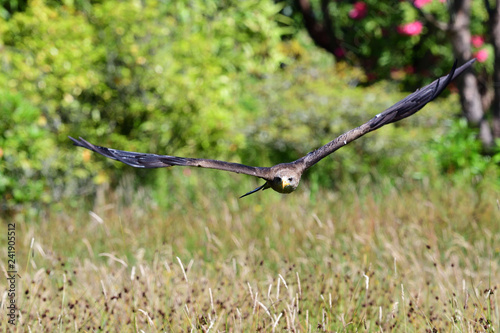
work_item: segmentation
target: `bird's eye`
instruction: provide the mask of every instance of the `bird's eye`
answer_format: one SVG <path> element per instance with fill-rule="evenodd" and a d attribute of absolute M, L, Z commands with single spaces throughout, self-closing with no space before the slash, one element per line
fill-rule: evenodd
<path fill-rule="evenodd" d="M 292 181 L 294 179 L 291 177 L 287 179 L 290 181 Z"/>

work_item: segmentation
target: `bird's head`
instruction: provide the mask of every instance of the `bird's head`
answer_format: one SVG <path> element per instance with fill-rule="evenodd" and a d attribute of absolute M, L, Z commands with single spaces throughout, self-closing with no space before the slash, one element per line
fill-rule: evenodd
<path fill-rule="evenodd" d="M 280 164 L 276 165 L 271 168 L 271 174 L 273 178 L 268 178 L 265 184 L 247 193 L 240 197 L 241 198 L 247 196 L 260 190 L 264 190 L 270 188 L 278 192 L 287 194 L 292 192 L 298 187 L 302 173 L 302 169 L 296 167 L 292 163 L 288 164 Z"/>
<path fill-rule="evenodd" d="M 284 169 L 286 170 L 282 170 L 275 175 L 274 179 L 270 182 L 271 188 L 280 193 L 290 193 L 294 191 L 298 186 L 300 181 L 301 175 L 294 170 L 290 170 Z"/>

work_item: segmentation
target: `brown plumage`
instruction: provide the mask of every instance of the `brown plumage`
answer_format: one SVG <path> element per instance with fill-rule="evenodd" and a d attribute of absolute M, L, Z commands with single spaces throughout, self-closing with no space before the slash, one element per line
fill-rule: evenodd
<path fill-rule="evenodd" d="M 281 193 L 291 193 L 296 189 L 304 171 L 338 149 L 368 133 L 388 124 L 401 120 L 414 114 L 439 95 L 453 79 L 469 68 L 476 59 L 472 59 L 457 69 L 455 64 L 449 74 L 416 91 L 373 118 L 366 123 L 345 133 L 323 146 L 292 162 L 279 164 L 271 167 L 254 167 L 241 164 L 209 159 L 188 158 L 164 155 L 131 152 L 96 146 L 81 138 L 79 140 L 69 137 L 75 145 L 86 148 L 109 158 L 120 161 L 133 167 L 142 168 L 155 168 L 175 166 L 186 166 L 216 169 L 255 176 L 266 180 L 265 184 L 245 194 L 241 197 L 269 188 Z"/>

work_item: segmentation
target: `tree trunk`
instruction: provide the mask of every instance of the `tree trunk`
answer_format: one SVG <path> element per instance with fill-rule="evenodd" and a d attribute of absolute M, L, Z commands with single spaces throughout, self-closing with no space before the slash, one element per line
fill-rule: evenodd
<path fill-rule="evenodd" d="M 494 145 L 494 138 L 500 138 L 500 84 L 494 85 L 494 92 L 487 91 L 485 96 L 482 96 L 480 84 L 473 70 L 469 69 L 460 76 L 456 82 L 459 91 L 463 114 L 470 125 L 479 128 L 479 138 L 487 150 Z M 453 0 L 450 5 L 450 20 L 448 24 L 439 21 L 429 14 L 416 7 L 425 19 L 437 28 L 448 32 L 455 56 L 460 64 L 464 63 L 472 58 L 470 23 L 471 7 L 472 0 Z M 335 50 L 341 44 L 334 34 L 332 30 L 328 9 L 329 0 L 320 0 L 323 20 L 316 18 L 310 0 L 294 0 L 296 7 L 301 11 L 306 29 L 316 45 L 335 55 Z M 490 16 L 489 26 L 495 53 L 495 68 L 493 76 L 493 82 L 500 82 L 500 0 L 496 0 L 496 6 L 492 11 L 487 0 L 484 1 Z M 485 110 L 489 109 L 492 102 L 492 114 L 491 125 L 485 114 Z M 369 66 L 364 66 L 365 72 Z M 414 0 L 406 0 L 412 3 Z"/>
<path fill-rule="evenodd" d="M 456 82 L 460 93 L 460 98 L 464 115 L 470 124 L 479 127 L 479 137 L 485 147 L 490 147 L 493 143 L 493 138 L 491 130 L 486 118 L 482 104 L 482 98 L 479 89 L 478 81 L 472 70 L 468 70 L 460 76 Z M 458 58 L 459 63 L 463 63 L 472 58 L 471 45 L 470 18 L 471 0 L 454 0 L 451 6 L 450 21 L 450 25 L 449 29 L 451 37 L 451 41 L 455 56 Z"/>
<path fill-rule="evenodd" d="M 304 24 L 310 36 L 316 45 L 324 49 L 334 55 L 335 40 L 335 36 L 332 34 L 330 32 L 331 27 L 326 27 L 324 23 L 320 22 L 316 17 L 312 8 L 309 0 L 295 0 L 295 4 L 302 14 Z"/>
<path fill-rule="evenodd" d="M 495 138 L 500 138 L 500 85 L 498 84 L 500 81 L 500 0 L 496 0 L 496 8 L 490 12 L 491 17 L 490 20 L 491 24 L 490 29 L 495 56 L 494 63 L 494 68 L 493 81 L 495 84 L 493 85 L 494 89 L 494 97 L 492 105 L 492 126 L 493 134 Z"/>

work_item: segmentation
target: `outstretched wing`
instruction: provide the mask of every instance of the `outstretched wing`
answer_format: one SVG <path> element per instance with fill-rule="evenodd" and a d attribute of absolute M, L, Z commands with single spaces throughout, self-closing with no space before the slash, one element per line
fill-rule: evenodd
<path fill-rule="evenodd" d="M 106 157 L 119 161 L 136 168 L 157 168 L 175 166 L 186 166 L 216 169 L 237 173 L 245 174 L 262 178 L 267 180 L 269 177 L 269 172 L 270 168 L 266 167 L 254 167 L 241 164 L 208 159 L 187 158 L 172 156 L 141 153 L 118 150 L 94 145 L 80 137 L 79 140 L 69 137 L 73 141 L 74 145 L 86 148 L 90 150 L 98 153 Z"/>
<path fill-rule="evenodd" d="M 346 144 L 355 140 L 369 132 L 373 131 L 387 124 L 399 121 L 414 114 L 439 95 L 447 86 L 451 81 L 471 66 L 475 59 L 473 59 L 456 69 L 456 61 L 449 74 L 438 79 L 426 86 L 414 92 L 381 113 L 377 115 L 366 123 L 341 135 L 332 141 L 316 150 L 297 160 L 297 162 L 303 166 L 303 171 Z"/>

